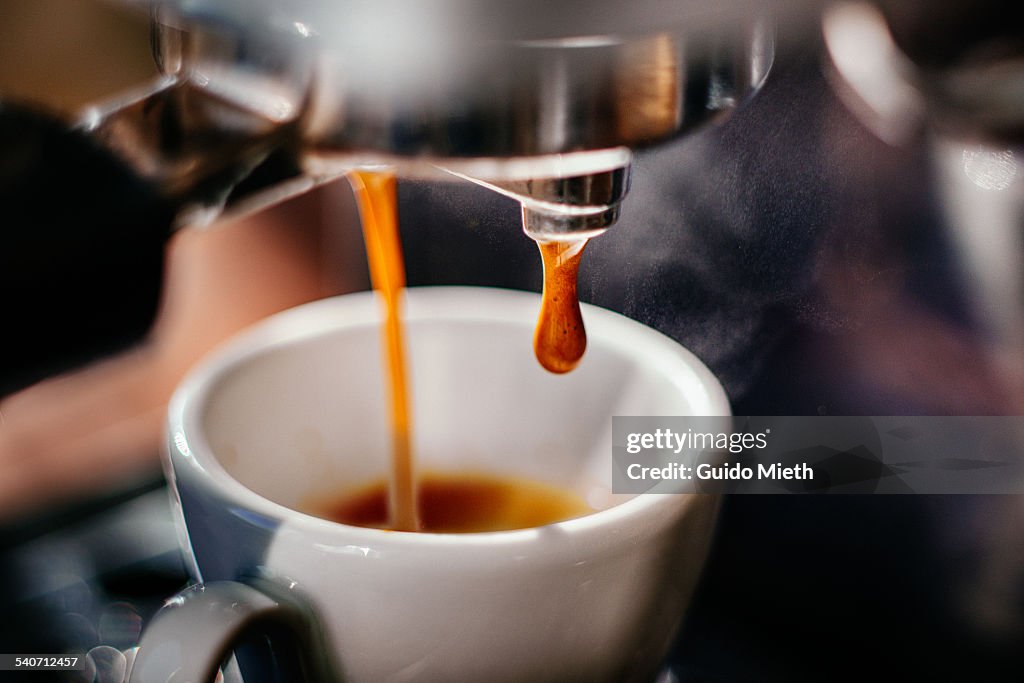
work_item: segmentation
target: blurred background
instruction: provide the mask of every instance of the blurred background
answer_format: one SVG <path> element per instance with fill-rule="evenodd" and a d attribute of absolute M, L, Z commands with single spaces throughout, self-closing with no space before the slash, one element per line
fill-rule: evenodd
<path fill-rule="evenodd" d="M 765 87 L 725 122 L 639 154 L 619 225 L 589 245 L 580 278 L 580 297 L 649 324 L 690 347 L 722 379 L 738 415 L 1020 415 L 1024 361 L 1019 335 L 1021 261 L 1019 139 L 976 136 L 969 127 L 896 129 L 851 94 L 816 14 L 778 28 L 780 50 Z M 0 407 L 0 653 L 94 651 L 97 663 L 133 646 L 146 622 L 165 598 L 186 584 L 157 455 L 164 405 L 177 380 L 197 358 L 235 331 L 272 312 L 309 300 L 368 287 L 358 228 L 348 189 L 337 182 L 262 213 L 209 230 L 178 232 L 161 253 L 162 291 L 153 286 L 153 325 L 142 341 L 116 355 L 5 396 Z M 895 678 L 910 680 L 1018 681 L 1024 668 L 1024 500 L 1017 496 L 735 496 L 726 500 L 706 574 L 668 665 L 678 681 L 805 681 Z M 75 0 L 0 0 L 0 96 L 67 114 L 152 76 L 147 21 L 106 4 Z M 521 234 L 518 204 L 478 187 L 456 182 L 403 181 L 398 191 L 409 284 L 478 284 L 540 291 L 540 265 L 535 245 Z M 94 294 L 107 315 L 133 315 L 124 298 Z M 10 289 L 2 298 L 40 305 L 31 289 Z M 847 41 L 847 53 L 869 60 L 875 45 Z"/>

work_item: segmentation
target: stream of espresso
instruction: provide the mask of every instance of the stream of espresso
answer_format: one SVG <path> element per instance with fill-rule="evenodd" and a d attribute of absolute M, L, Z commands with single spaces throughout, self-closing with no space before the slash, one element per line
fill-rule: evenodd
<path fill-rule="evenodd" d="M 405 284 L 404 264 L 398 227 L 396 178 L 393 172 L 354 171 L 349 177 L 359 209 L 372 284 L 381 297 L 385 308 L 384 341 L 387 377 L 389 382 L 392 441 L 392 465 L 389 480 L 389 527 L 395 530 L 416 531 L 420 528 L 411 446 L 411 418 L 401 303 Z"/>
<path fill-rule="evenodd" d="M 388 479 L 388 528 L 403 531 L 419 531 L 422 527 L 411 445 L 411 413 L 401 303 L 406 279 L 399 231 L 395 174 L 391 172 L 353 171 L 349 176 L 360 214 L 371 279 L 384 304 L 384 354 L 390 401 L 390 424 L 392 435 L 391 473 Z M 568 372 L 577 366 L 586 349 L 586 336 L 577 294 L 577 277 L 580 259 L 587 240 L 566 242 L 538 242 L 543 261 L 544 279 L 541 309 L 534 336 L 535 355 L 542 366 L 550 372 L 560 374 Z"/>

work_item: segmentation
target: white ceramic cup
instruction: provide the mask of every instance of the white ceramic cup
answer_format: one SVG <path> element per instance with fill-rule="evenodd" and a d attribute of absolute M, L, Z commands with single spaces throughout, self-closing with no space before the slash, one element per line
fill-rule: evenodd
<path fill-rule="evenodd" d="M 535 294 L 476 288 L 421 288 L 407 291 L 406 319 L 413 395 L 414 449 L 419 468 L 491 473 L 536 479 L 575 491 L 600 510 L 584 517 L 526 530 L 465 534 L 391 532 L 337 524 L 300 512 L 305 502 L 383 478 L 389 457 L 378 301 L 372 294 L 351 295 L 313 303 L 279 314 L 239 336 L 193 372 L 176 393 L 170 411 L 167 466 L 189 569 L 201 587 L 171 602 L 148 629 L 133 669 L 133 681 L 152 681 L 205 676 L 246 626 L 290 602 L 289 595 L 309 608 L 294 619 L 316 622 L 298 647 L 324 654 L 334 676 L 353 683 L 497 681 L 649 681 L 656 674 L 683 616 L 706 555 L 718 502 L 712 496 L 649 494 L 623 498 L 611 495 L 612 415 L 727 415 L 730 407 L 720 384 L 697 358 L 669 338 L 613 312 L 584 306 L 590 348 L 578 369 L 562 377 L 548 374 L 533 357 L 531 339 L 540 299 Z M 238 586 L 256 575 L 261 593 Z"/>

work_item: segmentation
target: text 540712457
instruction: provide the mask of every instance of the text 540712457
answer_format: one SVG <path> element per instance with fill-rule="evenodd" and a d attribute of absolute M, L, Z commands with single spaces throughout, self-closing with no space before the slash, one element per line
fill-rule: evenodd
<path fill-rule="evenodd" d="M 55 655 L 37 654 L 0 654 L 0 671 L 30 671 L 34 670 L 71 671 L 81 670 L 84 666 L 84 656 L 75 654 L 59 654 Z"/>

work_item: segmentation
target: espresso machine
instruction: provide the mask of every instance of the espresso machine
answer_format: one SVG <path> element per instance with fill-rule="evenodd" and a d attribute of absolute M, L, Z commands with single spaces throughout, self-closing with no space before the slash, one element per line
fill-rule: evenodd
<path fill-rule="evenodd" d="M 773 34 L 763 2 L 647 2 L 621 9 L 616 3 L 485 3 L 441 0 L 421 3 L 184 1 L 122 2 L 150 15 L 153 55 L 161 75 L 132 91 L 87 108 L 75 122 L 52 122 L 7 102 L 3 109 L 11 139 L 24 146 L 64 132 L 68 158 L 86 154 L 96 166 L 72 178 L 58 178 L 59 158 L 38 167 L 10 160 L 7 206 L 27 224 L 47 222 L 46 212 L 31 214 L 44 192 L 32 188 L 74 185 L 93 201 L 74 200 L 78 222 L 93 211 L 106 216 L 85 230 L 95 246 L 106 239 L 138 241 L 131 269 L 119 264 L 82 270 L 73 255 L 29 268 L 15 255 L 61 248 L 75 239 L 51 239 L 45 248 L 28 237 L 7 251 L 12 287 L 24 276 L 61 310 L 51 319 L 68 321 L 65 331 L 46 329 L 45 339 L 75 338 L 75 349 L 103 348 L 112 326 L 142 332 L 152 313 L 118 319 L 87 320 L 74 312 L 94 307 L 83 301 L 68 303 L 66 293 L 84 279 L 134 280 L 140 309 L 154 307 L 162 239 L 178 228 L 204 226 L 270 205 L 358 168 L 390 167 L 406 178 L 462 177 L 518 201 L 525 233 L 538 240 L 580 239 L 600 234 L 616 222 L 630 183 L 631 151 L 668 139 L 728 113 L 761 85 L 773 61 Z M 32 358 L 52 346 L 26 335 L 18 337 L 6 392 L 55 369 L 35 370 Z M 124 219 L 150 228 L 125 228 L 104 197 L 108 192 L 135 198 Z M 28 330 L 32 310 L 10 312 L 14 328 Z M 117 296 L 118 282 L 98 287 L 94 299 Z M 122 188 L 99 187 L 101 177 L 123 179 Z M 42 235 L 48 228 L 14 229 L 22 235 Z M 54 216 L 52 223 L 71 222 L 72 216 Z"/>
<path fill-rule="evenodd" d="M 21 226 L 40 219 L 39 208 L 107 230 L 135 259 L 100 269 L 113 275 L 97 296 L 123 296 L 130 278 L 135 316 L 75 318 L 84 303 L 67 300 L 77 259 L 26 261 L 24 255 L 59 241 L 19 229 L 19 248 L 0 251 L 7 277 L 31 278 L 57 268 L 48 293 L 70 313 L 56 330 L 13 306 L 11 330 L 25 330 L 0 374 L 0 394 L 143 334 L 155 309 L 164 242 L 178 229 L 211 226 L 313 188 L 356 168 L 394 168 L 410 185 L 404 201 L 429 217 L 411 216 L 405 237 L 411 285 L 454 279 L 453 240 L 465 250 L 501 248 L 514 272 L 500 277 L 500 286 L 536 287 L 531 240 L 594 237 L 580 281 L 581 297 L 657 328 L 694 350 L 723 381 L 737 414 L 999 414 L 1019 412 L 1020 272 L 1020 32 L 1008 2 L 943 2 L 569 1 L 291 2 L 228 0 L 123 1 L 149 17 L 158 78 L 129 93 L 95 104 L 75 119 L 58 121 L 18 108 L 18 132 L 4 137 L 3 149 L 59 138 L 112 183 L 74 196 L 73 217 L 48 204 L 53 190 L 30 195 L 23 187 L 2 196 Z M 668 664 L 669 680 L 861 680 L 880 671 L 910 679 L 1015 680 L 1021 669 L 1021 506 L 1014 496 L 738 496 L 726 502 L 706 577 Z M 491 234 L 451 228 L 469 211 L 487 214 Z M 77 228 L 59 232 L 73 256 L 89 244 Z M 89 221 L 84 208 L 119 217 L 113 222 Z M 494 284 L 474 270 L 459 282 Z M 15 116 L 13 105 L 0 101 L 0 119 Z"/>

